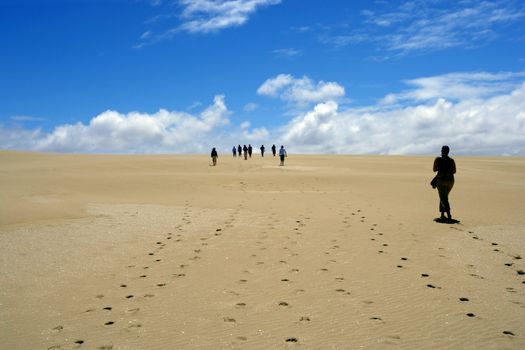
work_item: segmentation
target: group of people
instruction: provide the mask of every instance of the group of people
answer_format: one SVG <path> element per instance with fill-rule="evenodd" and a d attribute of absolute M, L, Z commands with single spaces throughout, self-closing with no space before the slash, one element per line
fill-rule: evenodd
<path fill-rule="evenodd" d="M 437 174 L 432 182 L 432 187 L 437 188 L 439 196 L 439 210 L 441 215 L 439 219 L 443 222 L 453 222 L 448 196 L 454 184 L 454 175 L 456 172 L 456 165 L 454 160 L 449 157 L 450 147 L 445 145 L 441 150 L 441 157 L 437 157 L 434 161 L 433 166 L 433 171 L 438 173 Z M 245 144 L 242 148 L 241 145 L 232 148 L 233 157 L 241 156 L 243 153 L 245 161 L 249 157 L 251 158 L 253 149 L 250 143 L 247 147 Z M 284 166 L 285 157 L 287 157 L 287 153 L 282 144 L 279 152 L 280 162 L 280 166 Z M 217 163 L 218 153 L 214 147 L 211 152 L 211 156 L 214 167 Z M 276 147 L 275 144 L 271 146 L 273 156 L 276 156 Z M 261 145 L 260 149 L 262 158 L 264 156 L 265 146 Z"/>
<path fill-rule="evenodd" d="M 250 143 L 247 147 L 245 144 L 242 148 L 240 144 L 237 147 L 233 145 L 232 151 L 233 157 L 237 157 L 237 154 L 239 157 L 244 156 L 245 160 L 252 157 L 253 149 Z M 280 166 L 284 166 L 284 161 L 287 156 L 287 152 L 282 144 L 279 150 Z M 218 153 L 215 147 L 211 150 L 211 155 L 213 166 L 217 166 Z M 277 149 L 274 143 L 271 148 L 273 156 L 276 156 Z M 265 146 L 261 145 L 260 150 L 262 158 L 263 156 L 264 158 Z"/>

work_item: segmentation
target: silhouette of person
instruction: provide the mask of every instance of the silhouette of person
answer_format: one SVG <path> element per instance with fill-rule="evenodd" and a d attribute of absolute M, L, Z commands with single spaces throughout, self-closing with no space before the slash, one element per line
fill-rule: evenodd
<path fill-rule="evenodd" d="M 455 162 L 449 155 L 450 147 L 445 145 L 441 150 L 441 157 L 436 158 L 433 165 L 433 171 L 437 173 L 437 187 L 440 201 L 439 206 L 439 210 L 441 214 L 441 219 L 443 220 L 447 219 L 452 220 L 450 209 L 450 205 L 448 196 L 454 184 L 454 175 L 456 172 L 456 167 Z M 445 213 L 447 214 L 447 218 L 445 218 Z"/>
<path fill-rule="evenodd" d="M 273 155 L 275 158 L 276 154 L 276 147 L 274 143 L 271 148 L 272 150 Z"/>
<path fill-rule="evenodd" d="M 241 144 L 239 144 L 237 149 L 239 157 L 240 158 L 241 158 L 242 152 L 242 147 L 239 145 Z"/>
<path fill-rule="evenodd" d="M 243 147 L 244 159 L 247 160 L 248 148 L 245 144 Z"/>
<path fill-rule="evenodd" d="M 286 156 L 287 158 L 287 153 L 282 144 L 281 147 L 279 151 L 280 161 L 280 166 L 284 166 L 284 161 Z"/>
<path fill-rule="evenodd" d="M 233 157 L 236 157 L 237 149 L 234 145 L 232 149 Z"/>
<path fill-rule="evenodd" d="M 211 156 L 213 164 L 213 166 L 216 166 L 217 162 L 218 155 L 216 150 L 215 147 L 213 149 L 212 147 Z"/>
<path fill-rule="evenodd" d="M 248 146 L 248 154 L 251 159 L 253 149 L 250 143 Z"/>
<path fill-rule="evenodd" d="M 261 156 L 264 157 L 264 153 L 265 149 L 264 145 L 261 145 L 260 149 L 261 151 Z"/>

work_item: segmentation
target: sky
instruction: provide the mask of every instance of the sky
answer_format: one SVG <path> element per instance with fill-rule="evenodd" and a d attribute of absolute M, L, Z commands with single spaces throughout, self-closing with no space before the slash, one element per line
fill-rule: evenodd
<path fill-rule="evenodd" d="M 147 154 L 158 153 L 209 153 L 213 146 L 222 154 L 229 153 L 233 145 L 284 145 L 289 153 L 416 155 L 438 154 L 443 144 L 449 145 L 453 155 L 525 156 L 525 2 L 521 0 L 472 1 L 468 0 L 365 1 L 321 0 L 0 0 L 0 149 L 50 152 Z"/>

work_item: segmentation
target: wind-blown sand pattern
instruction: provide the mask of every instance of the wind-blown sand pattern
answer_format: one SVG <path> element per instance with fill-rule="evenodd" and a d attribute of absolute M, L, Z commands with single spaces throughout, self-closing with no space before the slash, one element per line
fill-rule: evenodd
<path fill-rule="evenodd" d="M 525 158 L 455 158 L 459 170 L 451 196 L 452 212 L 462 223 L 454 225 L 437 224 L 438 193 L 429 186 L 433 157 L 290 156 L 282 168 L 277 158 L 255 156 L 247 161 L 222 155 L 216 168 L 206 156 L 113 156 L 0 153 L 0 349 L 249 349 L 525 349 L 525 214 Z"/>

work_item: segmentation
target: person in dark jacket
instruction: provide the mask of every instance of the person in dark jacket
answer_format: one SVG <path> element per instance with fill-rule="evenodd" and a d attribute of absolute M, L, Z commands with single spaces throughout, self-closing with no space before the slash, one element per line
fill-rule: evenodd
<path fill-rule="evenodd" d="M 213 166 L 216 166 L 217 164 L 218 153 L 217 152 L 215 148 L 216 147 L 212 148 L 211 155 L 212 160 L 213 164 Z"/>
<path fill-rule="evenodd" d="M 261 145 L 260 149 L 261 151 L 261 156 L 264 157 L 264 153 L 265 149 L 264 145 Z"/>
<path fill-rule="evenodd" d="M 245 144 L 243 147 L 244 159 L 247 160 L 248 150 L 248 148 Z"/>
<path fill-rule="evenodd" d="M 233 145 L 232 151 L 233 157 L 236 157 L 237 152 L 237 148 L 234 146 Z"/>
<path fill-rule="evenodd" d="M 252 146 L 251 145 L 250 143 L 248 146 L 248 154 L 250 158 L 251 158 L 253 150 Z"/>
<path fill-rule="evenodd" d="M 239 145 L 241 144 L 239 144 L 237 149 L 239 157 L 239 159 L 241 159 L 242 151 L 242 147 Z"/>
<path fill-rule="evenodd" d="M 273 155 L 275 158 L 276 154 L 276 147 L 274 143 L 271 148 L 272 150 Z"/>
<path fill-rule="evenodd" d="M 449 198 L 449 194 L 454 184 L 454 175 L 456 172 L 456 165 L 454 160 L 449 157 L 450 147 L 445 145 L 441 150 L 441 157 L 437 157 L 434 161 L 433 167 L 433 171 L 437 173 L 437 187 L 440 201 L 439 204 L 439 210 L 441 214 L 440 220 L 452 220 Z M 447 217 L 444 216 L 446 212 Z"/>

